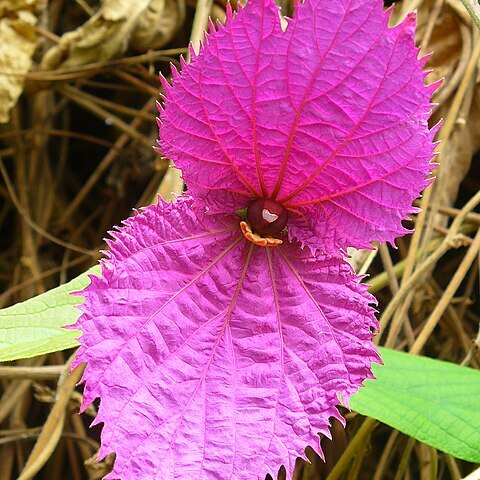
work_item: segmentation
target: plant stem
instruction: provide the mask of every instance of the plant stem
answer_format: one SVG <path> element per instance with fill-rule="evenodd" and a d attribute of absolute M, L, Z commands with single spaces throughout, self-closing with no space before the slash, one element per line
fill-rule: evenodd
<path fill-rule="evenodd" d="M 480 6 L 474 4 L 475 0 L 461 0 L 461 1 L 475 24 L 480 31 Z"/>

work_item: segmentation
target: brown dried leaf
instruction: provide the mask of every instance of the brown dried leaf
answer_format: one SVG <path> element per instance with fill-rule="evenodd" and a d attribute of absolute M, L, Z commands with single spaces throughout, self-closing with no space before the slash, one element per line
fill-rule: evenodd
<path fill-rule="evenodd" d="M 436 20 L 430 37 L 426 46 L 426 50 L 433 53 L 427 65 L 434 71 L 428 77 L 429 83 L 444 77 L 444 83 L 433 100 L 439 103 L 432 118 L 432 123 L 436 123 L 442 118 L 446 118 L 451 108 L 453 99 L 462 80 L 473 49 L 473 31 L 476 27 L 472 23 L 462 6 L 457 1 L 450 0 L 445 2 L 440 14 Z M 472 84 L 466 94 L 454 128 L 449 138 L 441 138 L 441 175 L 435 189 L 441 188 L 438 199 L 442 205 L 451 206 L 455 203 L 460 185 L 470 168 L 473 155 L 480 149 L 480 117 L 478 101 L 479 87 Z M 433 0 L 423 1 L 418 11 L 418 43 L 426 44 L 424 37 L 431 19 Z M 447 219 L 441 215 L 434 223 L 444 226 Z"/>
<path fill-rule="evenodd" d="M 25 76 L 31 68 L 32 56 L 36 47 L 36 39 L 35 26 L 37 22 L 37 14 L 43 4 L 43 0 L 0 0 L 0 72 L 11 75 L 0 74 L 0 123 L 5 123 L 9 121 L 9 112 L 16 103 L 23 90 Z"/>
<path fill-rule="evenodd" d="M 442 165 L 447 171 L 445 184 L 440 196 L 442 205 L 449 206 L 453 206 L 457 198 L 460 185 L 470 169 L 473 155 L 480 149 L 480 89 L 478 84 L 475 89 L 473 102 L 469 109 L 467 118 L 459 118 L 455 127 L 448 140 L 441 144 L 441 157 Z M 451 102 L 449 101 L 440 109 L 445 116 Z"/>
<path fill-rule="evenodd" d="M 141 52 L 143 51 L 159 49 L 168 43 L 175 35 L 183 23 L 185 18 L 186 8 L 185 0 L 151 0 L 149 4 L 140 17 L 132 33 L 130 41 L 130 46 L 134 49 Z"/>
<path fill-rule="evenodd" d="M 431 82 L 441 78 L 445 78 L 446 84 L 458 64 L 464 44 L 464 40 L 462 36 L 461 27 L 464 23 L 455 10 L 446 3 L 436 21 L 427 46 L 424 46 L 426 51 L 422 51 L 422 55 L 432 51 L 432 56 L 428 63 L 428 67 L 433 70 L 428 80 Z M 434 1 L 430 0 L 424 1 L 418 11 L 418 19 L 417 42 L 419 45 L 423 45 L 424 38 L 428 25 L 431 20 L 431 14 Z"/>
<path fill-rule="evenodd" d="M 65 68 L 84 65 L 90 63 L 108 60 L 122 53 L 126 50 L 131 35 L 141 16 L 150 3 L 150 0 L 103 0 L 102 6 L 97 13 L 79 28 L 62 36 L 60 43 L 49 50 L 44 57 L 40 67 L 45 70 L 55 69 L 61 66 Z"/>
<path fill-rule="evenodd" d="M 111 472 L 115 458 L 115 454 L 110 454 L 105 457 L 102 461 L 98 461 L 98 452 L 83 462 L 89 475 L 89 480 L 99 480 Z"/>

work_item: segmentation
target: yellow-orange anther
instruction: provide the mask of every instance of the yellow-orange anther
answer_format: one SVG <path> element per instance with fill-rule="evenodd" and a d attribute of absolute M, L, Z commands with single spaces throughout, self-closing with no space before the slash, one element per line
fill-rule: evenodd
<path fill-rule="evenodd" d="M 269 236 L 263 237 L 255 233 L 253 233 L 251 228 L 247 222 L 243 221 L 239 224 L 242 232 L 247 239 L 256 245 L 264 247 L 275 247 L 280 245 L 284 242 L 281 239 L 270 237 Z"/>

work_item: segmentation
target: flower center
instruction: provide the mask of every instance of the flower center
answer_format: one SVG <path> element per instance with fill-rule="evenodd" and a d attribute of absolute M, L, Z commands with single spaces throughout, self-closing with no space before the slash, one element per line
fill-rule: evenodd
<path fill-rule="evenodd" d="M 274 201 L 267 199 L 257 199 L 251 203 L 247 209 L 247 219 L 254 233 L 261 235 L 274 235 L 280 233 L 286 226 L 288 218 L 288 211 L 280 204 Z"/>

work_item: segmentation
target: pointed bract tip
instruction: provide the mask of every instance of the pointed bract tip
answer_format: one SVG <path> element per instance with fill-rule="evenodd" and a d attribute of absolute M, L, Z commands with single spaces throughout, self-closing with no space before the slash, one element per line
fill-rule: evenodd
<path fill-rule="evenodd" d="M 415 37 L 415 33 L 417 21 L 417 15 L 416 11 L 413 11 L 408 13 L 403 21 L 399 25 L 402 29 L 402 30 L 407 32 L 414 37 Z M 420 50 L 420 48 L 416 46 L 417 50 Z"/>
<path fill-rule="evenodd" d="M 394 10 L 394 6 L 392 5 L 390 6 L 384 10 L 384 14 L 387 27 L 388 26 L 393 12 Z M 383 6 L 383 0 L 381 6 L 382 8 Z"/>
<path fill-rule="evenodd" d="M 213 32 L 217 30 L 215 25 L 211 17 L 209 17 L 208 20 L 208 28 L 210 32 Z M 217 21 L 218 23 L 218 20 Z"/>
<path fill-rule="evenodd" d="M 443 84 L 445 79 L 443 78 L 442 78 L 428 85 L 427 86 L 428 91 L 429 90 L 431 97 L 440 89 Z"/>
<path fill-rule="evenodd" d="M 227 22 L 231 21 L 233 14 L 233 10 L 230 1 L 228 1 L 225 8 L 226 19 L 226 23 Z"/>

